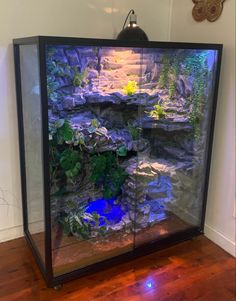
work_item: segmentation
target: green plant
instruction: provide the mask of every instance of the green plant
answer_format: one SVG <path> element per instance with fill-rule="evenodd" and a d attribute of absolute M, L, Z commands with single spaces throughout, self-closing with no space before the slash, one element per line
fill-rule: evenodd
<path fill-rule="evenodd" d="M 101 58 L 100 49 L 101 51 L 100 47 L 93 47 L 93 51 L 96 57 L 97 64 L 95 65 L 97 65 L 96 68 L 99 74 L 100 74 L 101 68 Z"/>
<path fill-rule="evenodd" d="M 159 104 L 155 105 L 154 106 L 154 110 L 153 110 L 149 112 L 149 116 L 152 117 L 157 118 L 155 119 L 165 118 L 166 114 L 166 113 L 163 107 Z"/>
<path fill-rule="evenodd" d="M 57 119 L 54 123 L 50 123 L 49 128 L 49 144 L 50 166 L 49 164 L 50 172 L 51 184 L 54 189 L 58 189 L 54 193 L 54 195 L 67 193 L 65 187 L 68 181 L 72 183 L 77 178 L 81 171 L 82 165 L 82 153 L 83 137 L 79 137 L 79 133 L 77 133 L 73 130 L 68 120 L 64 119 Z M 79 145 L 79 149 L 75 147 L 75 146 Z"/>
<path fill-rule="evenodd" d="M 74 131 L 71 126 L 69 121 L 66 119 L 57 119 L 51 127 L 50 136 L 49 140 L 55 139 L 58 144 L 61 144 L 69 142 L 73 140 L 74 132 Z"/>
<path fill-rule="evenodd" d="M 56 78 L 59 77 L 65 77 L 70 78 L 72 72 L 71 67 L 67 64 L 63 62 L 62 62 L 57 58 L 56 60 L 55 55 L 57 51 L 55 47 L 48 47 L 47 56 L 46 55 L 47 76 L 47 90 L 49 99 L 50 99 L 54 102 L 58 101 L 60 97 L 60 91 L 57 90 L 60 86 Z"/>
<path fill-rule="evenodd" d="M 79 175 L 79 174 L 81 170 L 81 165 L 80 160 L 81 162 L 81 157 L 79 152 L 70 148 L 66 148 L 60 155 L 60 165 L 61 167 L 68 179 L 72 180 Z"/>
<path fill-rule="evenodd" d="M 86 69 L 82 72 L 80 72 L 76 71 L 73 79 L 73 86 L 77 87 L 81 87 L 83 82 L 85 79 L 87 75 L 87 69 Z"/>
<path fill-rule="evenodd" d="M 96 119 L 92 119 L 91 122 L 91 124 L 89 128 L 88 129 L 89 133 L 93 133 L 96 132 L 96 131 L 99 127 L 100 126 L 100 122 Z"/>
<path fill-rule="evenodd" d="M 109 224 L 108 220 L 104 217 L 95 212 L 91 213 L 86 213 L 86 206 L 76 209 L 72 207 L 69 208 L 69 213 L 65 213 L 60 217 L 58 221 L 62 226 L 63 230 L 66 235 L 72 235 L 76 236 L 80 240 L 86 239 L 90 239 L 96 237 L 104 237 L 106 234 L 106 226 L 101 226 L 99 225 L 101 221 L 106 222 L 104 223 Z"/>
<path fill-rule="evenodd" d="M 165 88 L 169 90 L 169 95 L 170 99 L 173 99 L 176 91 L 176 82 L 177 76 L 179 72 L 179 68 L 180 62 L 179 58 L 168 53 L 167 53 L 163 55 L 162 60 L 162 66 L 158 82 L 159 87 L 163 89 Z"/>
<path fill-rule="evenodd" d="M 126 146 L 121 146 L 116 150 L 116 154 L 121 157 L 123 157 L 127 156 L 127 150 Z"/>
<path fill-rule="evenodd" d="M 58 95 L 57 90 L 59 87 L 59 85 L 57 81 L 56 81 L 54 76 L 48 76 L 47 79 L 47 91 L 49 99 L 53 101 L 54 102 L 56 102 L 58 99 Z"/>
<path fill-rule="evenodd" d="M 173 99 L 175 95 L 176 89 L 176 82 L 179 71 L 179 62 L 177 57 L 175 55 L 172 59 L 171 68 L 170 67 L 169 81 L 168 85 L 169 91 L 169 95 L 170 99 Z"/>
<path fill-rule="evenodd" d="M 85 137 L 83 133 L 79 131 L 75 131 L 73 139 L 73 145 L 75 146 L 79 146 L 80 150 L 83 151 L 83 147 L 87 146 L 85 144 Z"/>
<path fill-rule="evenodd" d="M 166 88 L 168 87 L 169 79 L 170 60 L 170 59 L 168 54 L 164 54 L 162 58 L 162 67 L 159 78 L 158 83 L 158 84 L 161 89 Z"/>
<path fill-rule="evenodd" d="M 117 196 L 120 192 L 121 187 L 128 175 L 122 167 L 120 166 L 116 157 L 112 152 L 106 152 L 102 154 L 93 155 L 91 159 L 91 175 L 90 179 L 97 185 L 102 187 L 103 191 L 103 195 L 105 199 L 109 199 Z"/>
<path fill-rule="evenodd" d="M 126 95 L 130 96 L 134 95 L 134 94 L 137 90 L 138 89 L 137 84 L 137 82 L 135 81 L 128 81 L 128 83 L 123 89 Z"/>
<path fill-rule="evenodd" d="M 161 89 L 165 88 L 166 84 L 167 81 L 165 76 L 164 73 L 161 73 L 159 77 L 158 84 Z"/>
<path fill-rule="evenodd" d="M 207 53 L 205 52 L 197 52 L 193 55 L 190 55 L 186 57 L 184 64 L 185 68 L 185 76 L 191 76 L 193 79 L 192 90 L 192 94 L 190 98 L 189 96 L 188 102 L 192 105 L 192 109 L 190 115 L 190 121 L 193 127 L 194 131 L 194 136 L 197 141 L 200 137 L 200 125 L 204 110 L 205 98 L 205 89 L 208 76 L 209 75 L 206 61 L 206 57 Z"/>
<path fill-rule="evenodd" d="M 194 79 L 193 88 L 193 93 L 191 101 L 192 103 L 192 110 L 190 114 L 190 121 L 193 127 L 194 131 L 194 136 L 197 141 L 200 137 L 200 127 L 201 119 L 203 115 L 203 106 L 205 97 L 204 94 L 204 82 L 199 79 L 200 78 L 196 78 Z"/>
<path fill-rule="evenodd" d="M 74 183 L 75 179 L 79 177 L 82 167 L 82 154 L 78 151 L 68 147 L 62 151 L 61 151 L 51 143 L 49 148 L 50 160 L 50 166 L 49 164 L 50 172 L 51 186 L 54 187 L 53 195 L 61 195 L 67 193 L 66 188 L 66 183 L 69 182 Z"/>
<path fill-rule="evenodd" d="M 200 139 L 200 126 L 202 117 L 204 113 L 205 95 L 206 84 L 210 75 L 207 64 L 207 51 L 181 50 L 183 51 L 179 51 L 178 55 L 174 56 L 170 53 L 165 53 L 162 57 L 162 66 L 158 82 L 159 87 L 168 89 L 170 99 L 174 98 L 176 91 L 176 80 L 179 74 L 185 77 L 191 83 L 192 87 L 191 95 L 187 97 L 187 102 L 190 107 L 191 105 L 190 121 L 192 125 L 194 131 L 194 135 L 195 139 Z M 153 115 L 161 117 L 157 112 L 149 112 Z"/>
<path fill-rule="evenodd" d="M 176 84 L 174 80 L 171 80 L 169 86 L 169 95 L 170 99 L 173 99 L 175 94 L 176 88 Z"/>
<path fill-rule="evenodd" d="M 137 140 L 141 137 L 140 136 L 142 129 L 140 127 L 132 125 L 131 123 L 128 123 L 127 127 L 130 134 L 133 140 Z"/>

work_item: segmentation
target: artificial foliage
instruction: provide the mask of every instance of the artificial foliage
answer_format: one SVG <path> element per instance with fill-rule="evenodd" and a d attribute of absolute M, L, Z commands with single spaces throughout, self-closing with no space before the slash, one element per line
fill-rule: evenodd
<path fill-rule="evenodd" d="M 79 151 L 71 149 L 72 148 L 66 148 L 60 155 L 60 165 L 62 169 L 65 173 L 68 179 L 74 179 L 79 173 L 81 169 L 81 165 L 80 160 L 81 162 L 81 156 L 79 152 Z"/>
<path fill-rule="evenodd" d="M 201 121 L 204 113 L 205 97 L 205 84 L 207 81 L 209 76 L 207 62 L 206 63 L 207 56 L 207 52 L 195 51 L 193 55 L 193 53 L 187 54 L 183 51 L 178 53 L 179 54 L 174 56 L 168 52 L 162 55 L 162 65 L 159 77 L 158 84 L 159 88 L 164 89 L 168 89 L 169 93 L 169 98 L 174 100 L 175 98 L 177 87 L 178 76 L 182 74 L 187 79 L 192 83 L 192 89 L 191 93 L 188 97 L 188 105 L 192 107 L 190 114 L 190 121 L 193 128 L 194 136 L 197 140 L 200 138 L 200 131 Z M 151 115 L 155 115 L 156 118 L 161 118 L 158 113 L 160 108 L 155 108 L 155 110 L 151 112 Z"/>
<path fill-rule="evenodd" d="M 62 61 L 56 56 L 55 57 L 56 49 L 53 47 L 49 47 L 48 52 L 46 59 L 47 70 L 50 75 L 51 76 L 47 76 L 47 89 L 49 101 L 50 100 L 54 102 L 58 101 L 63 98 L 63 93 L 61 93 L 58 90 L 60 87 L 58 80 L 59 77 L 63 77 L 67 80 L 68 84 L 72 84 L 75 87 L 80 87 L 83 85 L 88 83 L 87 76 L 88 72 L 86 67 L 83 71 L 82 71 L 77 68 L 77 66 L 72 66 Z"/>
<path fill-rule="evenodd" d="M 192 93 L 190 97 L 189 96 L 189 101 L 192 105 L 192 110 L 190 114 L 190 121 L 193 127 L 194 131 L 194 135 L 197 140 L 200 138 L 200 131 L 201 121 L 204 114 L 205 98 L 206 100 L 205 91 L 205 84 L 207 81 L 209 75 L 208 70 L 206 59 L 206 53 L 197 52 L 194 56 L 188 56 L 185 61 L 185 75 L 193 78 L 193 84 Z"/>
<path fill-rule="evenodd" d="M 123 89 L 125 94 L 129 96 L 133 96 L 137 91 L 138 89 L 137 82 L 135 81 L 128 81 L 127 85 L 126 86 L 125 85 Z"/>
<path fill-rule="evenodd" d="M 166 113 L 163 106 L 159 104 L 155 104 L 157 105 L 154 105 L 154 109 L 149 112 L 148 111 L 149 116 L 154 118 L 156 119 L 165 118 L 166 114 Z"/>
<path fill-rule="evenodd" d="M 73 80 L 73 85 L 76 87 L 81 87 L 84 82 L 86 79 L 87 73 L 87 69 L 86 69 L 82 72 L 78 72 L 76 69 Z"/>
<path fill-rule="evenodd" d="M 169 79 L 170 62 L 170 58 L 168 54 L 164 54 L 162 57 L 162 66 L 161 71 L 159 77 L 158 84 L 161 89 L 163 89 L 168 87 Z"/>
<path fill-rule="evenodd" d="M 105 199 L 109 199 L 118 195 L 121 191 L 121 187 L 128 175 L 125 171 L 119 164 L 116 156 L 111 152 L 104 152 L 106 153 L 93 155 L 91 159 L 91 175 L 90 180 L 100 187 L 102 187 L 103 195 Z"/>
<path fill-rule="evenodd" d="M 72 128 L 69 121 L 66 119 L 57 119 L 54 123 L 50 124 L 49 131 L 49 146 L 50 164 L 51 184 L 56 190 L 57 195 L 59 191 L 64 193 L 66 191 L 65 187 L 67 182 L 73 183 L 79 175 L 82 167 L 82 161 L 83 153 L 81 150 L 81 144 L 84 144 L 80 141 L 81 139 Z M 80 147 L 76 147 L 77 144 Z"/>
<path fill-rule="evenodd" d="M 134 140 L 138 140 L 140 138 L 142 130 L 139 126 L 135 125 L 131 124 L 133 123 L 128 123 L 127 127 L 130 135 L 131 135 L 132 139 Z"/>
<path fill-rule="evenodd" d="M 116 154 L 121 157 L 123 157 L 127 156 L 128 151 L 126 147 L 126 146 L 123 145 L 121 146 L 116 150 Z"/>
<path fill-rule="evenodd" d="M 106 235 L 106 225 L 109 225 L 109 222 L 106 217 L 102 216 L 95 212 L 90 213 L 86 212 L 86 206 L 82 206 L 78 207 L 74 202 L 69 202 L 68 200 L 67 205 L 67 212 L 63 212 L 58 219 L 58 223 L 62 226 L 63 230 L 66 235 L 72 235 L 76 236 L 80 240 L 89 239 L 103 237 Z"/>
<path fill-rule="evenodd" d="M 57 139 L 58 144 L 62 144 L 71 141 L 73 138 L 74 132 L 70 125 L 69 121 L 68 120 L 60 119 L 55 124 L 57 128 L 56 137 L 56 141 Z"/>

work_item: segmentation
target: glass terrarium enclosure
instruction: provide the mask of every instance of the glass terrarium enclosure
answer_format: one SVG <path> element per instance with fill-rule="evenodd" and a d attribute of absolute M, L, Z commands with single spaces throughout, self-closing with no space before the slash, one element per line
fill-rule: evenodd
<path fill-rule="evenodd" d="M 14 40 L 14 48 L 18 113 L 24 225 L 25 234 L 41 270 L 49 286 L 55 285 L 84 273 L 167 246 L 175 242 L 190 238 L 203 232 L 214 122 L 222 45 L 151 42 L 125 42 L 110 40 L 44 37 L 36 37 Z"/>

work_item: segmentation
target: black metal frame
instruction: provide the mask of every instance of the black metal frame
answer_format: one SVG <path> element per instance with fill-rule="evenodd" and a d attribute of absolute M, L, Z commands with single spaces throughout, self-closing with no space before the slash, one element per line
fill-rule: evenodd
<path fill-rule="evenodd" d="M 223 45 L 219 44 L 180 43 L 172 42 L 158 42 L 136 41 L 138 42 L 98 39 L 69 38 L 59 37 L 36 36 L 27 38 L 13 39 L 14 51 L 15 73 L 17 104 L 19 140 L 19 145 L 21 169 L 21 182 L 22 196 L 23 212 L 24 234 L 47 284 L 50 287 L 54 286 L 73 279 L 79 276 L 96 271 L 102 268 L 128 260 L 166 247 L 181 241 L 193 238 L 195 236 L 203 233 L 204 226 L 207 197 L 212 151 L 215 116 L 216 114 L 217 98 L 219 83 L 221 62 Z M 218 50 L 218 58 L 213 97 L 213 104 L 211 118 L 209 125 L 208 147 L 206 157 L 205 182 L 203 194 L 203 200 L 201 222 L 200 227 L 196 227 L 173 234 L 169 236 L 134 249 L 132 251 L 104 261 L 55 277 L 53 276 L 52 263 L 51 232 L 50 195 L 49 154 L 48 131 L 48 107 L 47 84 L 45 49 L 46 45 L 67 45 L 90 46 L 124 47 L 143 48 L 185 49 L 193 49 Z M 28 229 L 27 203 L 26 184 L 25 159 L 24 134 L 22 104 L 20 65 L 19 45 L 32 45 L 37 45 L 38 53 L 42 115 L 42 138 L 43 164 L 44 204 L 45 236 L 45 257 L 43 261 L 31 236 Z"/>

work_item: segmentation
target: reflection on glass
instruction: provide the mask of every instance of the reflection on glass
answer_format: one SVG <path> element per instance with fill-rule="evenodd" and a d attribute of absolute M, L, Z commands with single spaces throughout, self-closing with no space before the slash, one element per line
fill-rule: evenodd
<path fill-rule="evenodd" d="M 143 80 L 142 84 L 143 92 L 147 93 L 146 98 L 146 104 L 140 108 L 140 126 L 142 130 L 142 136 L 149 145 L 145 152 L 138 152 L 138 187 L 142 187 L 143 194 L 141 200 L 137 199 L 135 247 L 184 230 L 200 225 L 202 211 L 203 191 L 205 180 L 205 162 L 209 125 L 212 103 L 212 96 L 215 72 L 216 52 L 205 50 L 165 50 L 149 49 L 144 51 L 143 62 L 147 62 L 142 75 Z M 149 229 L 143 236 L 143 229 Z"/>
<path fill-rule="evenodd" d="M 65 46 L 47 46 L 47 78 L 49 105 L 49 133 L 50 155 L 51 191 L 52 241 L 54 273 L 57 275 L 107 259 L 132 250 L 136 247 L 175 233 L 199 226 L 202 209 L 202 202 L 209 123 L 211 111 L 216 59 L 216 52 L 204 50 L 119 48 Z"/>
<path fill-rule="evenodd" d="M 45 236 L 44 221 L 43 186 L 42 141 L 41 102 L 39 88 L 39 80 L 38 57 L 37 49 L 36 45 L 22 45 L 20 48 L 20 57 L 21 79 L 22 97 L 24 132 L 25 161 L 26 175 L 26 190 L 28 218 L 28 229 L 35 244 L 41 256 L 41 258 L 44 262 L 44 250 L 45 246 L 44 244 Z"/>

